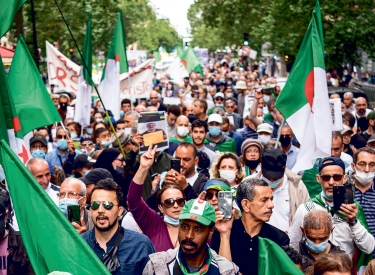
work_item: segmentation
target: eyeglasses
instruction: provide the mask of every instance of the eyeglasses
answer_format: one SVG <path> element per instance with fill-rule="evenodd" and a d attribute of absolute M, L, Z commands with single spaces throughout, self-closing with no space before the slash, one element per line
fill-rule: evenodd
<path fill-rule="evenodd" d="M 92 210 L 96 210 L 99 209 L 99 208 L 102 203 L 103 208 L 106 210 L 111 210 L 114 206 L 118 206 L 119 205 L 114 205 L 112 202 L 108 201 L 93 201 L 91 204 L 91 208 Z"/>
<path fill-rule="evenodd" d="M 165 201 L 161 203 L 161 205 L 167 207 L 165 208 L 170 208 L 174 206 L 176 202 L 178 206 L 183 207 L 185 204 L 185 199 L 181 198 L 179 198 L 175 200 L 173 199 L 169 199 L 163 200 Z"/>
<path fill-rule="evenodd" d="M 218 191 L 210 192 L 207 191 L 205 199 L 208 200 L 212 200 L 214 196 L 217 198 L 218 198 Z"/>
<path fill-rule="evenodd" d="M 60 192 L 58 195 L 60 199 L 62 199 L 66 197 L 67 196 L 69 198 L 76 198 L 80 196 L 84 196 L 83 195 L 76 192 L 71 192 L 65 193 L 67 192 Z"/>
<path fill-rule="evenodd" d="M 323 181 L 327 182 L 331 180 L 329 179 L 333 178 L 334 181 L 341 181 L 344 175 L 338 174 L 333 174 L 335 175 L 330 176 L 332 175 L 320 175 L 320 176 L 322 180 Z"/>
<path fill-rule="evenodd" d="M 360 162 L 356 164 L 358 166 L 362 168 L 366 168 L 364 167 L 369 166 L 369 168 L 373 169 L 375 167 L 375 163 L 371 162 L 371 163 Z"/>
<path fill-rule="evenodd" d="M 249 154 L 259 154 L 259 150 L 248 150 L 244 153 Z"/>
<path fill-rule="evenodd" d="M 59 139 L 67 139 L 67 136 L 65 135 L 57 135 L 56 138 Z"/>
<path fill-rule="evenodd" d="M 81 147 L 93 146 L 91 145 L 93 145 L 92 141 L 91 143 L 81 143 Z"/>
<path fill-rule="evenodd" d="M 223 98 L 215 98 L 216 101 L 223 101 Z"/>
<path fill-rule="evenodd" d="M 125 161 L 124 157 L 120 158 L 116 158 L 116 160 L 123 162 L 125 162 Z"/>

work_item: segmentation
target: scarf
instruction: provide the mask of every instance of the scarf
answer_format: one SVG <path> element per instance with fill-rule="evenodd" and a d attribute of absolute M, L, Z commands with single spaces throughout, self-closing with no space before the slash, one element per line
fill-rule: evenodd
<path fill-rule="evenodd" d="M 209 247 L 207 245 L 207 252 L 209 256 L 207 261 L 198 271 L 189 273 L 187 269 L 184 265 L 183 261 L 180 260 L 180 252 L 176 258 L 178 262 L 182 272 L 185 275 L 202 275 L 206 274 L 209 269 L 210 266 L 212 261 L 212 255 Z"/>

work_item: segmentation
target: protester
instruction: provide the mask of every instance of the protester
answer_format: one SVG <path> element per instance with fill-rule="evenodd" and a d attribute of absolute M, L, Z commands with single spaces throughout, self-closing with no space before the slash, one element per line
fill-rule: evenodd
<path fill-rule="evenodd" d="M 119 226 L 118 218 L 122 215 L 123 209 L 121 205 L 123 195 L 120 186 L 111 179 L 105 179 L 98 182 L 92 192 L 92 199 L 90 211 L 94 225 L 94 228 L 82 234 L 83 239 L 85 240 L 97 256 L 105 265 L 113 275 L 126 274 L 141 274 L 149 259 L 149 255 L 155 252 L 153 245 L 146 236 Z"/>
<path fill-rule="evenodd" d="M 230 123 L 230 121 L 228 117 L 224 116 L 223 118 L 222 116 L 223 122 L 221 127 L 221 131 L 227 136 L 233 139 L 236 145 L 236 150 L 238 155 L 242 154 L 241 153 L 241 148 L 243 141 L 244 140 L 242 135 L 236 132 L 235 129 L 236 129 L 234 125 Z"/>
<path fill-rule="evenodd" d="M 237 129 L 242 127 L 242 120 L 241 116 L 237 113 L 234 112 L 236 107 L 236 105 L 233 99 L 229 99 L 225 101 L 225 115 L 231 119 L 232 121 L 232 123 L 236 128 Z"/>
<path fill-rule="evenodd" d="M 131 103 L 130 99 L 123 99 L 121 102 L 121 109 L 123 113 L 124 114 L 130 111 L 131 109 Z"/>
<path fill-rule="evenodd" d="M 205 194 L 205 200 L 211 204 L 214 207 L 215 211 L 218 211 L 218 192 L 221 191 L 231 191 L 231 189 L 228 181 L 224 179 L 216 178 L 214 178 L 207 181 L 203 189 L 205 191 L 204 196 Z"/>
<path fill-rule="evenodd" d="M 368 113 L 366 117 L 367 121 L 367 126 L 366 130 L 362 130 L 361 136 L 367 141 L 371 135 L 375 134 L 375 111 L 372 111 Z"/>
<path fill-rule="evenodd" d="M 357 132 L 363 132 L 367 130 L 368 126 L 368 121 L 367 117 L 371 111 L 371 110 L 367 108 L 367 102 L 366 98 L 362 97 L 358 97 L 355 102 L 355 107 L 356 111 L 352 112 L 356 120 L 355 126 L 359 131 Z"/>
<path fill-rule="evenodd" d="M 170 137 L 175 136 L 176 132 L 176 128 L 177 129 L 175 125 L 178 117 L 181 115 L 181 111 L 179 106 L 175 105 L 170 105 L 167 110 L 167 119 L 166 117 L 167 125 L 167 129 L 168 137 Z"/>
<path fill-rule="evenodd" d="M 65 93 L 61 93 L 59 99 L 59 106 L 58 111 L 61 117 L 61 120 L 64 121 L 65 121 L 67 113 L 67 108 L 70 102 L 70 100 L 69 96 Z"/>
<path fill-rule="evenodd" d="M 207 122 L 208 118 L 207 114 L 206 116 L 207 109 L 207 105 L 206 101 L 202 100 L 195 100 L 194 103 L 194 114 L 197 119 L 202 120 Z"/>
<path fill-rule="evenodd" d="M 221 127 L 223 123 L 223 120 L 221 116 L 217 114 L 211 114 L 208 119 L 208 127 L 209 133 L 206 137 L 210 145 L 214 147 L 220 152 L 229 152 L 236 153 L 236 146 L 234 140 L 223 133 L 221 131 Z"/>
<path fill-rule="evenodd" d="M 162 103 L 160 101 L 159 95 L 156 91 L 152 91 L 151 93 L 150 91 L 150 97 L 149 106 L 153 106 L 157 108 L 158 111 L 167 111 L 167 107 Z"/>
<path fill-rule="evenodd" d="M 350 112 L 354 112 L 355 111 L 355 107 L 353 103 L 353 100 L 354 96 L 352 92 L 346 92 L 343 97 L 343 101 L 345 105 L 346 110 Z"/>
<path fill-rule="evenodd" d="M 217 158 L 211 169 L 211 178 L 217 178 L 224 179 L 228 181 L 230 185 L 230 187 L 235 189 L 245 176 L 242 170 L 241 164 L 239 158 L 233 153 L 227 152 L 229 153 L 221 153 Z"/>
<path fill-rule="evenodd" d="M 88 207 L 89 208 L 91 201 L 91 194 L 93 189 L 100 180 L 109 178 L 113 179 L 112 175 L 111 174 L 108 170 L 101 168 L 94 168 L 87 174 L 83 177 L 79 178 L 86 186 L 86 203 Z"/>
<path fill-rule="evenodd" d="M 351 168 L 350 166 L 353 160 L 353 158 L 348 154 L 344 152 L 343 153 L 344 147 L 344 145 L 343 138 L 340 132 L 332 132 L 331 154 L 331 157 L 335 157 L 340 158 L 342 159 L 345 165 L 345 172 L 347 172 L 352 169 Z"/>
<path fill-rule="evenodd" d="M 111 144 L 112 143 L 110 139 L 111 139 L 109 130 L 108 130 L 105 128 L 97 128 L 94 133 L 96 137 L 96 150 L 103 150 L 109 147 Z"/>
<path fill-rule="evenodd" d="M 375 134 L 373 135 L 369 138 L 367 142 L 367 146 L 365 147 L 368 147 L 372 149 L 375 149 Z"/>
<path fill-rule="evenodd" d="M 145 203 L 141 196 L 144 183 L 148 173 L 151 167 L 154 162 L 157 146 L 150 145 L 148 151 L 141 156 L 139 168 L 130 185 L 128 196 L 129 209 L 133 215 L 136 221 L 145 235 L 149 237 L 157 252 L 165 251 L 169 249 L 173 249 L 179 246 L 178 240 L 179 220 L 179 216 L 183 206 L 185 205 L 185 195 L 181 188 L 176 185 L 167 185 L 158 191 L 157 199 L 158 209 L 163 216 L 159 215 Z"/>
<path fill-rule="evenodd" d="M 262 123 L 257 126 L 258 139 L 262 144 L 263 146 L 271 139 L 273 131 L 273 126 L 267 123 Z"/>
<path fill-rule="evenodd" d="M 299 149 L 292 144 L 292 140 L 294 139 L 294 135 L 292 130 L 290 126 L 288 126 L 284 125 L 281 129 L 279 140 L 281 146 L 280 148 L 284 151 L 287 156 L 287 159 L 286 166 L 289 170 L 293 170 L 292 169 L 296 163 L 298 157 Z"/>
<path fill-rule="evenodd" d="M 343 152 L 346 153 L 352 157 L 356 151 L 356 148 L 352 145 L 351 144 L 351 137 L 353 133 L 349 126 L 345 125 L 343 125 L 343 129 L 341 132 L 341 134 L 343 138 L 343 146 L 344 144 Z"/>
<path fill-rule="evenodd" d="M 214 226 L 216 219 L 214 208 L 208 203 L 197 200 L 191 200 L 186 203 L 181 212 L 180 217 L 181 224 L 179 230 L 178 238 L 180 243 L 180 247 L 163 252 L 150 255 L 150 259 L 143 272 L 144 275 L 153 274 L 167 275 L 174 274 L 211 274 L 234 275 L 238 274 L 238 267 L 227 259 L 218 255 L 206 244 L 212 227 Z"/>
<path fill-rule="evenodd" d="M 322 186 L 322 192 L 310 201 L 299 206 L 295 214 L 291 225 L 288 231 L 289 236 L 292 244 L 302 241 L 302 233 L 299 227 L 303 226 L 303 220 L 306 214 L 311 211 L 316 209 L 325 211 L 331 213 L 335 234 L 330 234 L 330 240 L 334 245 L 338 246 L 343 250 L 351 257 L 353 257 L 355 246 L 364 253 L 369 254 L 373 252 L 375 245 L 374 237 L 367 231 L 363 224 L 365 224 L 365 216 L 361 207 L 357 202 L 350 204 L 342 204 L 339 211 L 334 210 L 333 205 L 333 186 L 342 185 L 347 181 L 348 177 L 345 173 L 345 164 L 340 158 L 334 157 L 328 157 L 321 160 L 319 164 L 319 174 L 316 175 L 317 180 Z"/>
<path fill-rule="evenodd" d="M 325 255 L 324 255 L 317 260 L 314 264 L 313 273 L 315 275 L 329 275 L 333 274 L 338 275 L 351 275 L 352 267 L 353 266 L 352 261 L 349 256 L 344 253 L 329 253 Z"/>
<path fill-rule="evenodd" d="M 260 161 L 261 163 L 261 156 L 263 152 L 263 146 L 258 140 L 249 138 L 244 141 L 241 148 L 241 156 L 242 170 L 244 174 L 245 172 L 245 176 L 250 176 L 250 175 L 259 173 L 261 170 Z"/>
<path fill-rule="evenodd" d="M 207 122 L 197 119 L 192 123 L 191 128 L 191 135 L 193 142 L 192 141 L 193 144 L 196 148 L 198 152 L 202 152 L 206 153 L 210 160 L 210 166 L 208 167 L 211 167 L 215 160 L 217 155 L 216 152 L 216 148 L 209 145 L 210 144 L 205 144 L 205 137 L 207 136 L 208 130 Z"/>
<path fill-rule="evenodd" d="M 218 213 L 216 223 L 216 230 L 213 235 L 211 243 L 211 247 L 221 256 L 234 262 L 239 268 L 240 273 L 245 275 L 250 274 L 258 275 L 258 237 L 266 238 L 271 240 L 280 246 L 289 245 L 289 239 L 287 234 L 267 223 L 271 217 L 274 206 L 272 199 L 273 195 L 271 189 L 264 180 L 256 178 L 245 179 L 238 187 L 237 192 L 237 200 L 243 217 L 234 220 L 234 214 L 230 220 L 224 220 L 221 212 Z"/>
<path fill-rule="evenodd" d="M 85 154 L 81 154 L 74 159 L 74 165 L 73 163 L 71 174 L 76 178 L 82 177 L 88 174 L 93 168 L 96 162 L 97 161 L 93 159 L 89 156 Z"/>
<path fill-rule="evenodd" d="M 95 152 L 95 145 L 92 141 L 91 136 L 81 136 L 80 141 L 80 149 L 83 154 L 87 154 L 88 156 L 93 157 Z"/>
<path fill-rule="evenodd" d="M 181 143 L 182 142 L 191 142 L 192 140 L 190 136 L 189 135 L 189 118 L 184 115 L 180 115 L 182 116 L 177 117 L 175 124 L 175 130 L 176 128 L 175 134 L 169 136 L 169 142 Z"/>
<path fill-rule="evenodd" d="M 138 121 L 139 115 L 138 111 L 137 110 L 135 111 L 129 111 L 124 114 L 124 119 L 123 119 L 125 123 L 125 129 L 129 129 L 133 126 L 134 122 Z M 144 106 L 142 105 L 139 105 L 136 107 L 140 106 Z M 143 112 L 146 110 L 142 111 Z"/>

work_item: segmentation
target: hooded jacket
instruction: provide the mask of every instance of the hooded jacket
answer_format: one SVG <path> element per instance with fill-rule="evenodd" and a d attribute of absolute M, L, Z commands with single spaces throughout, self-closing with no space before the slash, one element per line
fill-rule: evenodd
<path fill-rule="evenodd" d="M 207 144 L 208 144 L 213 147 L 217 150 L 224 153 L 227 152 L 231 152 L 235 154 L 237 153 L 236 146 L 234 139 L 231 138 L 227 136 L 221 132 L 220 140 L 217 142 L 213 141 L 211 138 L 210 134 L 207 134 L 207 136 L 204 143 Z"/>

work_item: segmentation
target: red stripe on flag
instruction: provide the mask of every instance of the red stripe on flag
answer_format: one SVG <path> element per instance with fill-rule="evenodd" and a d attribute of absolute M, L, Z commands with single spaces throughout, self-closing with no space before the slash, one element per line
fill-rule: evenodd
<path fill-rule="evenodd" d="M 13 118 L 12 121 L 13 127 L 15 132 L 19 131 L 20 129 L 21 131 L 21 127 L 20 122 L 18 116 L 17 116 Z"/>
<path fill-rule="evenodd" d="M 118 53 L 115 57 L 116 62 L 119 62 L 120 58 L 120 55 Z"/>

